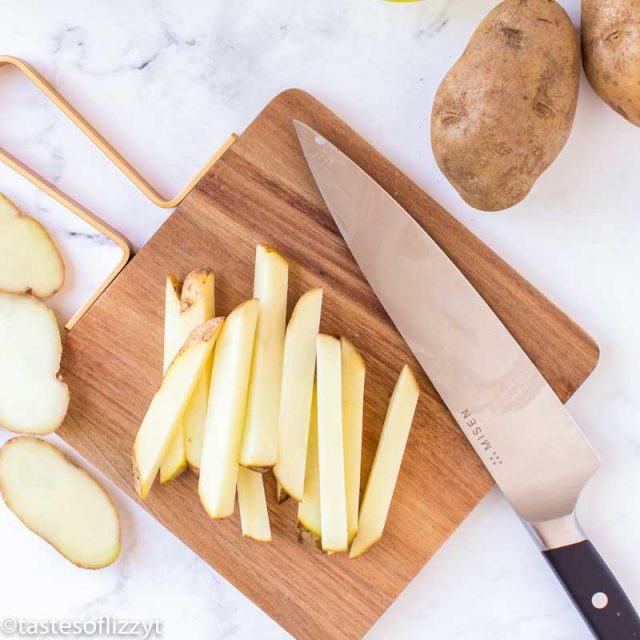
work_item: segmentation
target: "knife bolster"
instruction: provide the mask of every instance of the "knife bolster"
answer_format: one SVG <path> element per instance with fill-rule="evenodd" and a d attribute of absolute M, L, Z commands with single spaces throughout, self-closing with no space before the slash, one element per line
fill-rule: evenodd
<path fill-rule="evenodd" d="M 530 527 L 539 544 L 543 550 L 549 550 L 574 544 L 584 541 L 586 537 L 577 520 L 574 511 L 572 513 L 555 519 L 534 523 L 530 523 Z"/>

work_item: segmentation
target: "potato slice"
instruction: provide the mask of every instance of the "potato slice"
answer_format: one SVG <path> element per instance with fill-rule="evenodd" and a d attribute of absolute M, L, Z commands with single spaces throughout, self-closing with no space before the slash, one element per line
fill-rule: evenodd
<path fill-rule="evenodd" d="M 43 303 L 30 295 L 19 295 L 0 292 L 0 390 L 0 426 L 17 433 L 46 434 L 53 432 L 60 426 L 66 414 L 69 402 L 69 390 L 57 373 L 59 369 L 62 348 L 58 326 L 53 312 Z"/>
<path fill-rule="evenodd" d="M 284 342 L 287 306 L 288 264 L 280 254 L 270 247 L 258 245 L 256 249 L 254 284 L 253 295 L 260 303 L 256 332 L 242 448 L 239 463 L 253 469 L 264 470 L 271 467 L 276 463 L 278 443 L 278 417 L 282 376 Z"/>
<path fill-rule="evenodd" d="M 185 336 L 198 325 L 213 318 L 215 314 L 215 275 L 210 269 L 201 269 L 191 272 L 185 279 L 182 292 L 180 317 Z M 183 416 L 183 425 L 186 461 L 194 469 L 199 469 L 202 450 L 207 409 L 213 354 L 211 354 L 208 361 L 203 369 L 199 380 Z"/>
<path fill-rule="evenodd" d="M 167 281 L 165 309 L 165 370 L 173 357 L 188 335 L 198 326 L 214 317 L 214 273 L 207 269 L 199 269 L 188 274 L 184 281 L 181 294 L 176 286 L 177 280 L 171 276 L 173 282 Z M 173 437 L 160 469 L 160 481 L 164 483 L 180 475 L 184 470 L 190 457 L 195 468 L 199 465 L 206 412 L 212 357 L 211 353 L 204 367 L 178 427 Z"/>
<path fill-rule="evenodd" d="M 215 318 L 200 326 L 193 331 L 170 365 L 157 392 L 153 398 L 137 434 L 134 445 L 134 482 L 138 493 L 142 499 L 146 498 L 168 448 L 199 378 L 200 373 L 212 351 L 222 325 L 222 318 Z"/>
<path fill-rule="evenodd" d="M 63 453 L 50 443 L 33 437 L 23 436 L 9 440 L 0 449 L 0 491 L 9 509 L 31 530 L 50 544 L 66 558 L 78 566 L 89 569 L 98 569 L 113 563 L 118 556 L 121 548 L 119 518 L 113 502 L 96 480 L 83 469 L 71 462 Z"/>
<path fill-rule="evenodd" d="M 342 402 L 341 355 L 340 342 L 334 337 L 321 334 L 317 336 L 317 396 L 318 418 L 318 449 L 320 492 L 321 534 L 322 550 L 332 552 L 346 551 L 348 543 L 343 437 Z"/>
<path fill-rule="evenodd" d="M 258 541 L 271 542 L 271 533 L 262 473 L 254 471 L 239 465 L 237 484 L 238 501 L 243 535 Z"/>
<path fill-rule="evenodd" d="M 345 463 L 345 476 L 347 511 L 348 535 L 348 541 L 350 544 L 357 532 L 359 507 L 362 443 L 365 374 L 365 363 L 360 354 L 349 340 L 341 337 L 342 395 L 343 439 Z"/>
<path fill-rule="evenodd" d="M 9 199 L 0 193 L 0 290 L 12 293 L 33 293 L 36 297 L 45 298 L 51 296 L 62 287 L 65 277 L 65 267 L 60 253 L 45 228 L 36 220 L 21 213 Z"/>
<path fill-rule="evenodd" d="M 273 472 L 287 494 L 299 502 L 303 497 L 307 443 L 316 356 L 316 339 L 319 329 L 323 293 L 322 289 L 312 289 L 304 294 L 297 302 L 288 324 L 285 337 L 282 383 L 278 424 L 278 458 Z"/>
<path fill-rule="evenodd" d="M 321 534 L 320 494 L 319 473 L 318 446 L 317 401 L 317 389 L 314 383 L 306 459 L 303 497 L 298 506 L 298 521 L 300 526 L 320 540 Z"/>
<path fill-rule="evenodd" d="M 185 338 L 179 324 L 180 316 L 180 306 L 181 284 L 175 275 L 171 274 L 167 276 L 165 289 L 164 330 L 163 359 L 163 376 L 174 358 L 184 343 Z"/>
<path fill-rule="evenodd" d="M 198 486 L 201 502 L 211 518 L 219 519 L 231 516 L 234 510 L 240 451 L 246 410 L 246 403 L 259 301 L 252 299 L 236 307 L 228 317 L 223 327 L 218 345 L 215 351 Z"/>
<path fill-rule="evenodd" d="M 163 376 L 184 342 L 184 336 L 180 321 L 180 296 L 181 284 L 175 276 L 170 274 L 166 279 L 165 296 L 164 329 Z M 186 466 L 186 460 L 184 454 L 184 450 L 182 426 L 181 419 L 160 467 L 160 482 L 164 483 L 178 476 Z"/>
<path fill-rule="evenodd" d="M 356 558 L 367 550 L 381 538 L 391 502 L 419 395 L 419 388 L 411 369 L 405 364 L 394 389 L 389 404 L 382 431 L 365 491 L 359 516 L 358 531 L 350 550 L 350 558 Z"/>

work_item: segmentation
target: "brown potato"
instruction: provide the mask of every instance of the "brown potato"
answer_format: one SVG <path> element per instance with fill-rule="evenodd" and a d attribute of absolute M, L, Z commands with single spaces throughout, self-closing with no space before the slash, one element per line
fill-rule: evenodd
<path fill-rule="evenodd" d="M 491 211 L 505 209 L 521 201 L 529 192 L 535 181 L 557 156 L 568 138 L 575 114 L 579 82 L 579 53 L 577 37 L 569 17 L 555 0 L 505 0 L 489 13 L 473 34 L 464 53 L 445 76 L 435 96 L 431 121 L 431 141 L 435 158 L 441 170 L 467 203 L 476 208 Z"/>
<path fill-rule="evenodd" d="M 581 39 L 583 63 L 587 78 L 598 96 L 613 109 L 636 126 L 640 126 L 640 0 L 583 0 L 581 14 Z"/>

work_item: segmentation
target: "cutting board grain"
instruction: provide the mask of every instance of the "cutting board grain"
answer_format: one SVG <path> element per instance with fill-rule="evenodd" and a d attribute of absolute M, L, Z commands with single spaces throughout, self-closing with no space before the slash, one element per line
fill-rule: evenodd
<path fill-rule="evenodd" d="M 224 314 L 251 295 L 255 243 L 270 243 L 291 260 L 289 310 L 306 288 L 322 286 L 325 292 L 321 331 L 348 336 L 362 351 L 367 367 L 363 478 L 367 478 L 389 395 L 403 362 L 409 362 L 418 375 L 422 393 L 383 540 L 359 560 L 350 561 L 343 555 L 326 557 L 297 539 L 294 502 L 276 505 L 272 478 L 268 476 L 269 507 L 274 539 L 269 545 L 241 537 L 238 517 L 213 523 L 198 503 L 195 475 L 188 473 L 164 486 L 155 486 L 145 506 L 163 524 L 298 639 L 361 638 L 493 484 L 358 269 L 325 208 L 297 144 L 292 123 L 294 117 L 306 122 L 341 148 L 388 191 L 420 222 L 476 287 L 516 337 L 564 402 L 594 368 L 599 353 L 596 344 L 573 322 L 324 106 L 306 93 L 292 89 L 276 97 L 236 141 L 65 339 L 63 374 L 72 391 L 70 412 L 60 435 L 132 497 L 131 452 L 137 428 L 161 377 L 164 279 L 169 271 L 183 276 L 194 267 L 209 266 L 217 272 L 217 312 Z"/>

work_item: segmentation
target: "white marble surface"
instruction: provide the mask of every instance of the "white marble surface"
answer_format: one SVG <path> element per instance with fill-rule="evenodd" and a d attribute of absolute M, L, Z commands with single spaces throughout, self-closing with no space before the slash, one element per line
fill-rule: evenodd
<path fill-rule="evenodd" d="M 461 52 L 471 31 L 494 2 L 478 0 L 430 0 L 415 4 L 388 4 L 378 0 L 282 0 L 278 2 L 206 0 L 59 0 L 53 4 L 28 0 L 3 0 L 0 24 L 0 53 L 22 56 L 43 73 L 167 195 L 177 192 L 233 130 L 240 132 L 272 96 L 291 85 L 306 89 L 325 102 L 596 337 L 603 351 L 599 367 L 568 405 L 602 456 L 602 469 L 588 486 L 578 507 L 581 520 L 636 603 L 640 606 L 640 501 L 640 345 L 638 288 L 640 221 L 640 131 L 606 108 L 583 81 L 575 124 L 567 146 L 525 201 L 505 214 L 484 214 L 468 208 L 437 170 L 430 149 L 427 126 L 431 100 L 442 75 Z M 87 572 L 72 567 L 0 506 L 0 567 L 11 580 L 0 587 L 0 618 L 95 618 L 105 615 L 122 619 L 163 620 L 165 638 L 285 638 L 284 631 L 127 498 L 111 486 L 124 521 L 124 550 L 117 564 L 103 571 Z M 441 640 L 563 640 L 588 638 L 588 633 L 503 498 L 493 490 L 372 629 L 369 638 L 431 638 Z M 169 213 L 154 207 L 20 77 L 0 73 L 0 142 L 141 246 Z M 116 260 L 116 250 L 6 167 L 0 165 L 0 189 L 48 225 L 61 245 L 72 277 L 54 303 L 61 320 L 70 315 Z M 562 0 L 576 22 L 578 0 Z"/>

